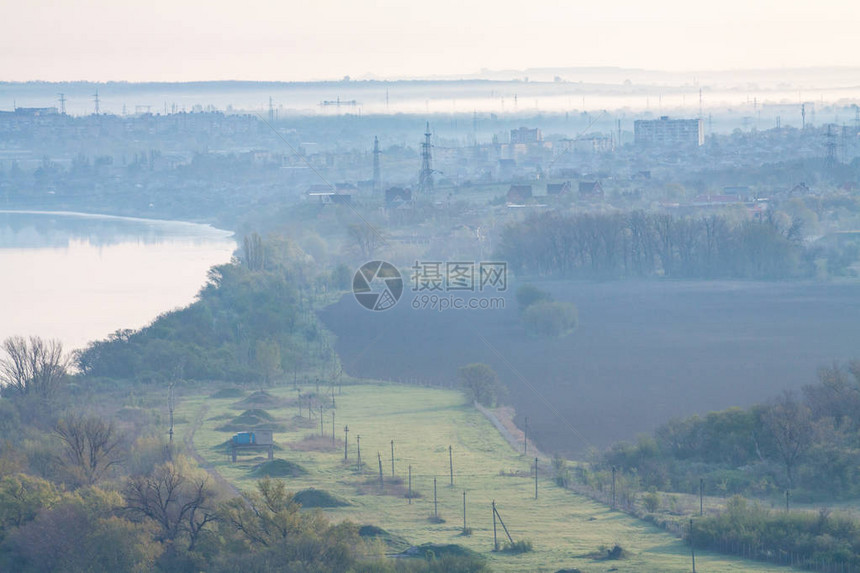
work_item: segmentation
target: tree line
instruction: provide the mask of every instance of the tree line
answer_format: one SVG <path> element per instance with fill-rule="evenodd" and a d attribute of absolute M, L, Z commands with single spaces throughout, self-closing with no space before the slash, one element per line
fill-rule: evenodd
<path fill-rule="evenodd" d="M 737 408 L 670 421 L 657 429 L 652 436 L 643 436 L 635 443 L 618 443 L 603 454 L 601 464 L 605 468 L 613 466 L 624 472 L 635 474 L 645 487 L 654 487 L 661 490 L 698 493 L 701 478 L 710 494 L 774 495 L 789 490 L 793 499 L 808 501 L 846 499 L 860 495 L 860 360 L 845 365 L 834 365 L 820 369 L 817 382 L 804 387 L 800 396 L 788 391 L 768 402 L 745 409 Z"/>
<path fill-rule="evenodd" d="M 770 211 L 760 219 L 745 217 L 735 221 L 724 216 L 683 217 L 666 214 L 635 211 L 624 213 L 595 214 L 547 212 L 531 216 L 521 222 L 509 225 L 501 231 L 496 255 L 507 262 L 516 274 L 553 278 L 597 277 L 602 278 L 635 278 L 639 277 L 777 279 L 812 275 L 815 271 L 815 259 L 825 256 L 819 249 L 804 248 L 801 219 L 786 220 Z"/>

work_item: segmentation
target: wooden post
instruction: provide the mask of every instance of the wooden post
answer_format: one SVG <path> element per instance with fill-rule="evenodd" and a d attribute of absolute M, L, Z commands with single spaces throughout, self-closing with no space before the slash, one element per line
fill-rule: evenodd
<path fill-rule="evenodd" d="M 348 431 L 349 433 L 348 425 L 345 425 L 344 430 L 345 435 L 344 446 L 344 461 L 348 461 Z"/>
<path fill-rule="evenodd" d="M 616 467 L 612 465 L 611 471 L 612 475 L 611 496 L 611 505 L 612 509 L 616 509 Z"/>
<path fill-rule="evenodd" d="M 497 516 L 500 524 L 501 524 L 506 535 L 510 543 L 513 544 L 513 542 L 512 538 L 503 521 L 500 514 L 494 505 L 494 509 Z"/>
<path fill-rule="evenodd" d="M 452 451 L 452 447 L 453 446 L 449 445 L 449 457 L 450 479 L 450 485 L 452 488 L 454 484 L 453 475 L 453 464 Z"/>
<path fill-rule="evenodd" d="M 495 505 L 495 501 L 493 499 L 492 503 L 493 519 L 493 531 L 494 547 L 494 551 L 498 551 L 499 547 L 497 539 L 496 513 Z"/>
<path fill-rule="evenodd" d="M 411 504 L 412 502 L 412 468 L 410 464 L 408 467 L 408 503 Z"/>
<path fill-rule="evenodd" d="M 463 495 L 463 533 L 465 534 L 467 529 L 466 520 L 466 493 L 464 490 Z"/>
<path fill-rule="evenodd" d="M 391 440 L 391 474 L 393 478 L 395 475 L 395 463 L 394 444 L 394 440 Z"/>
<path fill-rule="evenodd" d="M 438 513 L 437 492 L 437 479 L 434 475 L 434 517 L 438 518 Z"/>
<path fill-rule="evenodd" d="M 383 473 L 381 457 L 381 453 L 379 452 L 378 451 L 378 455 L 379 477 L 379 482 L 380 488 L 384 487 L 383 477 Z"/>
<path fill-rule="evenodd" d="M 693 520 L 691 517 L 689 521 L 690 527 L 690 538 L 691 552 L 692 568 L 692 572 L 695 573 L 696 569 L 695 568 L 695 553 L 694 548 L 693 525 Z"/>
<path fill-rule="evenodd" d="M 538 498 L 538 459 L 536 456 L 535 458 L 534 470 L 535 474 L 535 500 L 539 499 Z"/>

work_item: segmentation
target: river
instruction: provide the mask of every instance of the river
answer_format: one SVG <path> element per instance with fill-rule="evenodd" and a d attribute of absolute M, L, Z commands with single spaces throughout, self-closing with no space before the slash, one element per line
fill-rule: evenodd
<path fill-rule="evenodd" d="M 163 312 L 189 304 L 206 281 L 207 271 L 211 266 L 228 262 L 236 246 L 230 232 L 201 224 L 74 213 L 15 211 L 0 211 L 0 340 L 13 335 L 31 335 L 59 339 L 67 350 L 84 347 L 89 341 L 100 339 L 119 329 L 143 327 Z"/>

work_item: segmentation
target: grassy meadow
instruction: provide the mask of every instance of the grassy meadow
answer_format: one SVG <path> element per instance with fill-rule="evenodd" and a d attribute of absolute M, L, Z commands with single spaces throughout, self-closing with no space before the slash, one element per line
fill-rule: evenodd
<path fill-rule="evenodd" d="M 232 419 L 257 408 L 256 418 L 270 416 L 277 426 L 275 459 L 298 464 L 306 473 L 285 478 L 293 491 L 315 488 L 329 493 L 350 505 L 323 510 L 330 519 L 377 525 L 411 543 L 461 544 L 485 555 L 494 571 L 553 571 L 572 567 L 583 571 L 662 572 L 691 570 L 689 546 L 658 528 L 553 485 L 548 460 L 539 462 L 538 499 L 534 496 L 534 479 L 531 467 L 535 459 L 516 453 L 483 415 L 466 403 L 460 392 L 390 384 L 358 384 L 335 389 L 333 411 L 331 387 L 322 387 L 316 397 L 306 397 L 317 388 L 304 386 L 300 418 L 296 390 L 291 387 L 272 388 L 259 401 L 248 403 L 249 391 L 184 396 L 177 402 L 178 434 L 192 440 L 197 453 L 230 483 L 243 490 L 251 490 L 258 475 L 254 467 L 267 460 L 265 450 L 243 452 L 236 464 L 231 463 L 225 443 L 245 421 L 255 421 L 248 414 L 236 424 Z M 776 571 L 785 569 L 710 553 L 696 554 L 696 569 L 711 572 Z M 514 541 L 530 540 L 534 551 L 518 554 L 493 551 L 493 523 L 491 505 L 493 499 Z M 608 560 L 603 557 L 616 543 L 625 550 L 622 559 Z M 437 479 L 438 519 L 434 519 L 433 477 Z M 348 461 L 344 460 L 344 425 L 349 426 Z M 463 493 L 466 497 L 466 524 L 472 534 L 463 536 Z M 412 504 L 407 499 L 409 465 L 412 469 Z M 454 486 L 450 486 L 449 445 L 454 469 Z M 391 440 L 395 448 L 394 479 L 391 464 Z M 383 482 L 379 487 L 379 454 L 382 460 Z M 506 539 L 503 528 L 497 525 L 499 543 Z M 332 411 L 335 415 L 336 437 L 332 441 Z M 362 468 L 357 466 L 359 436 Z M 312 403 L 313 417 L 308 419 L 308 400 Z M 320 429 L 320 406 L 324 421 Z"/>

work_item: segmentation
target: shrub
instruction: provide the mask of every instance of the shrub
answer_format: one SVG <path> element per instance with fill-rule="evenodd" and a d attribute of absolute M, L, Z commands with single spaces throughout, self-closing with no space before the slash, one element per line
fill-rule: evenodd
<path fill-rule="evenodd" d="M 565 336 L 570 333 L 576 328 L 578 321 L 578 311 L 572 303 L 558 302 L 544 302 L 533 303 L 523 312 L 522 321 L 527 333 L 531 336 L 542 337 L 552 337 L 556 338 Z"/>

